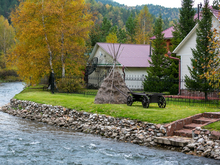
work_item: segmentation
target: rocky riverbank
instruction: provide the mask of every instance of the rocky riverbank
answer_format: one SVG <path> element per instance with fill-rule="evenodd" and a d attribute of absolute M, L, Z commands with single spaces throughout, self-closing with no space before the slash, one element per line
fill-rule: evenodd
<path fill-rule="evenodd" d="M 88 133 L 95 134 L 121 141 L 128 142 L 145 146 L 160 146 L 162 145 L 157 143 L 157 138 L 166 137 L 166 130 L 163 125 L 126 119 L 116 118 L 109 116 L 77 111 L 60 106 L 55 106 L 43 104 L 34 103 L 34 102 L 11 99 L 10 104 L 1 108 L 0 110 L 15 116 L 46 123 L 52 125 L 66 128 L 75 131 Z M 169 149 L 182 151 L 182 152 L 195 155 L 208 157 L 220 160 L 220 140 L 210 140 L 208 135 L 201 128 L 200 134 L 193 139 L 191 141 L 189 144 L 183 147 L 169 146 L 162 146 Z"/>

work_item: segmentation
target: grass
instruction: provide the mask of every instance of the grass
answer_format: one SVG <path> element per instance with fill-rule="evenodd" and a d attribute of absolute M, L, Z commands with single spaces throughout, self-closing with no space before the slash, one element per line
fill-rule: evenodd
<path fill-rule="evenodd" d="M 216 122 L 205 126 L 202 128 L 207 129 L 213 131 L 220 131 L 220 121 L 218 122 Z"/>
<path fill-rule="evenodd" d="M 115 117 L 123 118 L 136 119 L 141 121 L 145 121 L 153 123 L 158 123 L 162 124 L 171 122 L 180 119 L 200 113 L 207 112 L 216 112 L 220 109 L 207 106 L 191 106 L 184 104 L 178 105 L 172 102 L 167 104 L 166 108 L 159 108 L 156 103 L 151 103 L 149 108 L 143 108 L 141 102 L 135 102 L 132 106 L 128 106 L 125 104 L 94 104 L 95 96 L 84 95 L 80 94 L 70 94 L 58 93 L 52 94 L 48 91 L 43 91 L 41 87 L 37 86 L 35 87 L 27 88 L 20 93 L 15 96 L 16 99 L 23 100 L 27 100 L 39 103 L 53 105 L 62 106 L 80 111 L 84 111 L 94 113 L 109 115 Z"/>

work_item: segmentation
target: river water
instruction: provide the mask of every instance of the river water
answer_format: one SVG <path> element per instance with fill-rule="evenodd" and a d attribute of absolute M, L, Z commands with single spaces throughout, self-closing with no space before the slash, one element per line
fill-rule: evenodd
<path fill-rule="evenodd" d="M 45 165 L 47 164 L 52 165 L 60 164 L 81 165 L 100 165 L 104 164 L 113 165 L 204 165 L 215 165 L 220 164 L 220 161 L 188 155 L 178 152 L 154 148 L 150 148 L 128 143 L 120 142 L 111 139 L 101 138 L 103 137 L 88 134 L 75 132 L 60 128 L 12 116 L 2 112 L 0 112 L 0 165 L 30 165 L 34 164 Z M 0 107 L 8 103 L 11 98 L 12 98 L 23 89 L 22 83 L 2 83 L 0 86 Z"/>

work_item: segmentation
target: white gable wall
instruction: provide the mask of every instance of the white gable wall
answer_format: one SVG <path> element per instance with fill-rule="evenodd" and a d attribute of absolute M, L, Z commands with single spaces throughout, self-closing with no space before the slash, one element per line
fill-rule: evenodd
<path fill-rule="evenodd" d="M 182 42 L 181 48 L 176 52 L 174 53 L 178 54 L 176 55 L 181 57 L 181 78 L 182 80 L 185 78 L 185 74 L 186 75 L 190 77 L 190 72 L 189 74 L 188 66 L 191 67 L 191 58 L 193 58 L 192 52 L 193 51 L 191 50 L 196 48 L 196 31 L 193 31 L 195 32 L 191 34 L 186 42 Z M 219 29 L 219 22 L 215 16 L 212 17 L 213 28 Z M 181 85 L 181 89 L 185 89 L 185 85 L 182 81 Z"/>
<path fill-rule="evenodd" d="M 177 56 L 181 56 L 181 79 L 183 80 L 185 76 L 185 75 L 190 76 L 189 69 L 188 71 L 188 66 L 191 67 L 191 58 L 193 57 L 192 54 L 192 50 L 190 49 L 195 49 L 196 47 L 196 33 L 194 33 L 191 37 L 182 47 L 179 51 L 177 55 Z M 181 83 L 181 89 L 185 88 L 184 87 L 184 83 Z"/>

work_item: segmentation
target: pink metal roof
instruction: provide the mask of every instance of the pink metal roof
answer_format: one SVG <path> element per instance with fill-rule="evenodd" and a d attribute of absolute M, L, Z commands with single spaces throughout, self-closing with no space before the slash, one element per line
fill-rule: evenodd
<path fill-rule="evenodd" d="M 218 20 L 220 20 L 220 11 L 215 9 L 211 8 L 212 13 L 215 15 Z"/>
<path fill-rule="evenodd" d="M 162 32 L 164 34 L 164 38 L 167 39 L 173 38 L 172 31 L 174 31 L 174 27 L 173 26 L 167 29 Z M 210 7 L 211 10 L 214 15 L 220 20 L 220 10 L 212 9 L 214 8 Z M 194 17 L 194 19 L 197 19 L 198 17 L 198 13 L 196 13 Z M 156 37 L 154 36 L 149 39 L 156 39 Z M 202 17 L 201 11 L 200 14 L 200 21 Z"/>
<path fill-rule="evenodd" d="M 149 53 L 150 55 L 150 45 L 145 45 L 127 44 L 121 44 L 121 46 L 119 52 L 120 55 L 118 59 L 118 62 L 126 67 L 149 67 L 150 65 L 148 61 L 149 59 L 150 61 Z M 97 43 L 101 48 L 105 50 L 108 54 L 112 55 L 111 52 L 112 52 L 113 44 L 111 43 Z M 115 50 L 116 51 L 118 50 L 119 44 L 114 44 Z"/>
<path fill-rule="evenodd" d="M 174 27 L 173 26 L 167 29 L 162 32 L 164 34 L 164 38 L 167 39 L 173 38 L 172 31 L 174 31 Z M 154 36 L 149 39 L 156 39 L 156 37 Z"/>
<path fill-rule="evenodd" d="M 213 9 L 211 5 L 210 7 L 209 7 L 211 11 L 213 14 L 213 16 L 214 14 L 219 21 L 220 19 L 220 10 Z M 196 13 L 194 17 L 194 19 L 197 19 L 198 17 L 198 13 Z M 202 13 L 201 11 L 199 16 L 201 17 L 199 17 L 201 21 L 202 17 Z"/>

